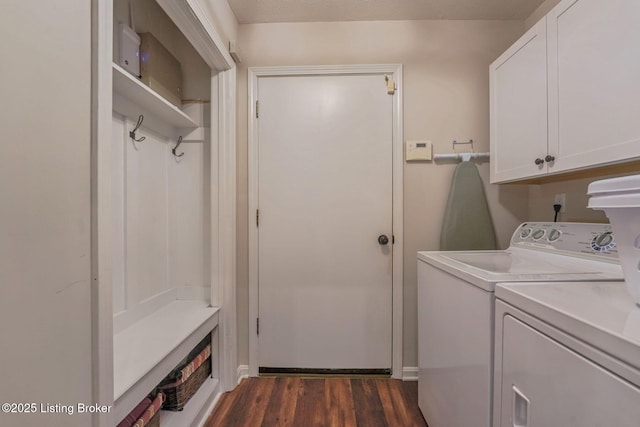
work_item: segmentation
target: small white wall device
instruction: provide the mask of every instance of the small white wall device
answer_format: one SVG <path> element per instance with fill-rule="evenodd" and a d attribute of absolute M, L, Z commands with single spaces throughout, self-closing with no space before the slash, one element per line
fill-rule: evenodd
<path fill-rule="evenodd" d="M 427 161 L 432 160 L 432 141 L 406 141 L 406 161 Z"/>
<path fill-rule="evenodd" d="M 140 77 L 140 55 L 139 53 L 141 40 L 138 34 L 131 28 L 124 24 L 120 24 L 119 65 L 132 74 L 137 77 Z"/>

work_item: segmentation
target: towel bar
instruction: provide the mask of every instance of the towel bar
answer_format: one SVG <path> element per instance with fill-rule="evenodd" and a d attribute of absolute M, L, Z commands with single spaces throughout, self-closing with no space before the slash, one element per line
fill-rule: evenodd
<path fill-rule="evenodd" d="M 442 154 L 435 154 L 433 157 L 434 160 L 460 160 L 467 161 L 471 159 L 480 158 L 487 159 L 491 156 L 489 152 L 484 152 L 482 153 L 464 153 Z"/>

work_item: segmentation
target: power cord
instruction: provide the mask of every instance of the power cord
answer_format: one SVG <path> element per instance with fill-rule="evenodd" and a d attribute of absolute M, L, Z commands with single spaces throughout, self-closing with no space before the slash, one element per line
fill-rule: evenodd
<path fill-rule="evenodd" d="M 554 204 L 553 206 L 554 212 L 555 210 L 554 222 L 557 222 L 558 214 L 560 211 L 562 207 L 562 205 L 558 204 Z"/>

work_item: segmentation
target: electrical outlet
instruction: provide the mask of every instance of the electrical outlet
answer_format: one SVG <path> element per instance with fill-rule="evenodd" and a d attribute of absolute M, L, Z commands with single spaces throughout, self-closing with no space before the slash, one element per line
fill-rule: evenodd
<path fill-rule="evenodd" d="M 566 193 L 559 193 L 555 195 L 555 199 L 554 204 L 560 204 L 561 208 L 560 213 L 564 213 L 566 210 Z"/>

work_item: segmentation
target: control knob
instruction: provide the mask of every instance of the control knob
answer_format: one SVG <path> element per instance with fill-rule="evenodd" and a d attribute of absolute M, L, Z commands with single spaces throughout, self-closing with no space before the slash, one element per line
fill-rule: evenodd
<path fill-rule="evenodd" d="M 592 249 L 599 252 L 607 251 L 611 249 L 615 246 L 615 242 L 614 237 L 612 232 L 605 232 L 595 236 L 592 241 L 591 244 Z"/>
<path fill-rule="evenodd" d="M 549 234 L 547 238 L 549 242 L 553 242 L 557 240 L 559 240 L 558 239 L 562 233 L 557 229 L 553 228 L 549 233 Z"/>
<path fill-rule="evenodd" d="M 531 235 L 532 231 L 532 229 L 530 228 L 522 228 L 520 232 L 520 237 L 521 239 L 525 239 Z"/>
<path fill-rule="evenodd" d="M 532 232 L 532 238 L 535 240 L 539 240 L 544 237 L 545 233 L 546 233 L 544 229 L 536 229 L 536 230 Z"/>

